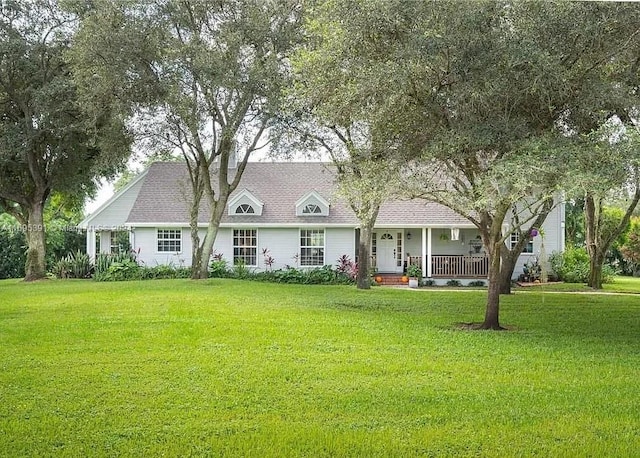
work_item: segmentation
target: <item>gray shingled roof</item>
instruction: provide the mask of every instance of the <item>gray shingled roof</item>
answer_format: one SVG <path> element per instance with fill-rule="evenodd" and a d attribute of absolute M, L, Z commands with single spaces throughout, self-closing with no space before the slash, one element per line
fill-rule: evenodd
<path fill-rule="evenodd" d="M 246 189 L 264 204 L 262 215 L 228 215 L 226 211 L 221 224 L 258 224 L 262 225 L 297 224 L 349 225 L 358 226 L 357 218 L 345 203 L 335 195 L 335 170 L 328 164 L 314 162 L 296 163 L 256 162 L 248 163 L 239 186 L 229 199 Z M 188 204 L 191 194 L 186 165 L 178 162 L 157 162 L 151 166 L 127 220 L 131 224 L 189 224 Z M 440 205 L 419 200 L 402 201 L 395 200 L 383 204 L 378 217 L 377 226 L 469 225 L 467 220 L 449 209 Z M 326 217 L 301 217 L 295 215 L 295 203 L 311 191 L 315 191 L 331 203 L 330 214 Z M 206 223 L 210 213 L 207 205 L 203 205 L 199 217 L 199 222 Z"/>

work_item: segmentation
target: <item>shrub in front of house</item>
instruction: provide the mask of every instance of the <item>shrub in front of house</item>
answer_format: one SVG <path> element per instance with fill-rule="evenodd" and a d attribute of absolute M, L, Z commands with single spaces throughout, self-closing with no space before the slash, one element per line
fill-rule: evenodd
<path fill-rule="evenodd" d="M 58 278 L 90 278 L 94 268 L 93 264 L 91 262 L 89 255 L 79 250 L 74 253 L 70 253 L 57 261 L 53 266 L 51 272 Z"/>
<path fill-rule="evenodd" d="M 224 260 L 213 260 L 210 265 L 210 277 L 215 278 L 231 278 L 267 282 L 293 284 L 354 284 L 354 279 L 346 272 L 340 271 L 329 265 L 317 268 L 301 268 L 287 267 L 282 269 L 270 270 L 266 270 L 257 272 L 240 263 L 230 268 Z"/>
<path fill-rule="evenodd" d="M 349 274 L 338 270 L 329 265 L 317 268 L 303 269 L 290 267 L 288 268 L 269 271 L 256 272 L 251 274 L 246 278 L 252 280 L 278 283 L 297 284 L 323 284 L 327 285 L 336 284 L 353 284 L 354 280 Z"/>
<path fill-rule="evenodd" d="M 589 256 L 585 247 L 576 248 L 572 247 L 568 247 L 565 251 L 561 253 L 554 252 L 549 258 L 550 263 L 553 271 L 559 280 L 570 283 L 584 283 L 588 282 L 590 263 Z M 602 277 L 603 283 L 611 283 L 616 272 L 610 265 L 606 264 L 603 267 Z"/>
<path fill-rule="evenodd" d="M 226 278 L 230 276 L 230 272 L 229 270 L 227 261 L 223 259 L 216 259 L 214 258 L 211 262 L 209 268 L 209 276 L 212 278 Z"/>
<path fill-rule="evenodd" d="M 231 278 L 267 282 L 293 284 L 354 284 L 358 266 L 346 254 L 340 257 L 335 268 L 330 265 L 314 268 L 300 268 L 288 266 L 282 269 L 272 270 L 271 266 L 275 260 L 270 256 L 268 249 L 263 249 L 263 255 L 271 261 L 268 264 L 265 260 L 266 270 L 256 271 L 242 263 L 237 263 L 232 266 L 224 259 L 222 254 L 216 252 L 209 266 L 209 277 L 214 278 Z"/>
<path fill-rule="evenodd" d="M 160 264 L 152 267 L 141 265 L 137 262 L 135 253 L 123 253 L 121 254 L 100 254 L 96 257 L 94 279 L 97 281 L 116 281 L 139 280 L 162 279 L 190 278 L 191 274 L 191 269 L 186 267 L 179 267 L 171 264 L 167 265 Z"/>

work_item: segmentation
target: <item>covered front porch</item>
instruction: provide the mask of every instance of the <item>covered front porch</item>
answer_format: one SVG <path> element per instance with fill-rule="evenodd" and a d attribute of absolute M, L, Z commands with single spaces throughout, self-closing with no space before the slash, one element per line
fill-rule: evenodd
<path fill-rule="evenodd" d="M 444 279 L 486 279 L 488 275 L 488 259 L 484 251 L 477 230 L 472 227 L 426 227 L 422 228 L 376 228 L 373 236 L 371 249 L 372 265 L 379 273 L 404 273 L 409 265 L 416 265 L 420 267 L 423 278 Z"/>

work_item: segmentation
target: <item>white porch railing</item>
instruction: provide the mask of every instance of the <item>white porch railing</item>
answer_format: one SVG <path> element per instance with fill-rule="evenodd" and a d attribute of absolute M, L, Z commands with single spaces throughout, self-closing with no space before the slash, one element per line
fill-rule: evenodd
<path fill-rule="evenodd" d="M 488 275 L 488 258 L 484 256 L 443 255 L 434 255 L 431 257 L 432 277 L 437 278 L 486 278 Z M 412 256 L 407 258 L 407 265 L 417 265 L 422 267 L 421 257 L 416 257 Z"/>

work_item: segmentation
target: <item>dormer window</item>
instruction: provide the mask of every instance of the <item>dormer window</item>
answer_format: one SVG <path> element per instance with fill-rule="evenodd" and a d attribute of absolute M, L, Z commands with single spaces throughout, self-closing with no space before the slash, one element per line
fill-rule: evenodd
<path fill-rule="evenodd" d="M 264 204 L 247 189 L 244 189 L 231 198 L 228 203 L 228 212 L 229 216 L 240 216 L 245 215 L 262 216 L 262 213 Z"/>
<path fill-rule="evenodd" d="M 248 204 L 241 204 L 236 207 L 236 209 L 235 213 L 238 214 L 255 214 L 255 210 L 254 210 L 253 206 L 252 206 Z"/>
<path fill-rule="evenodd" d="M 296 202 L 296 216 L 329 216 L 330 203 L 315 191 L 312 191 L 304 196 Z"/>
<path fill-rule="evenodd" d="M 321 214 L 322 210 L 319 205 L 313 204 L 308 204 L 303 208 L 302 213 L 305 214 Z"/>

